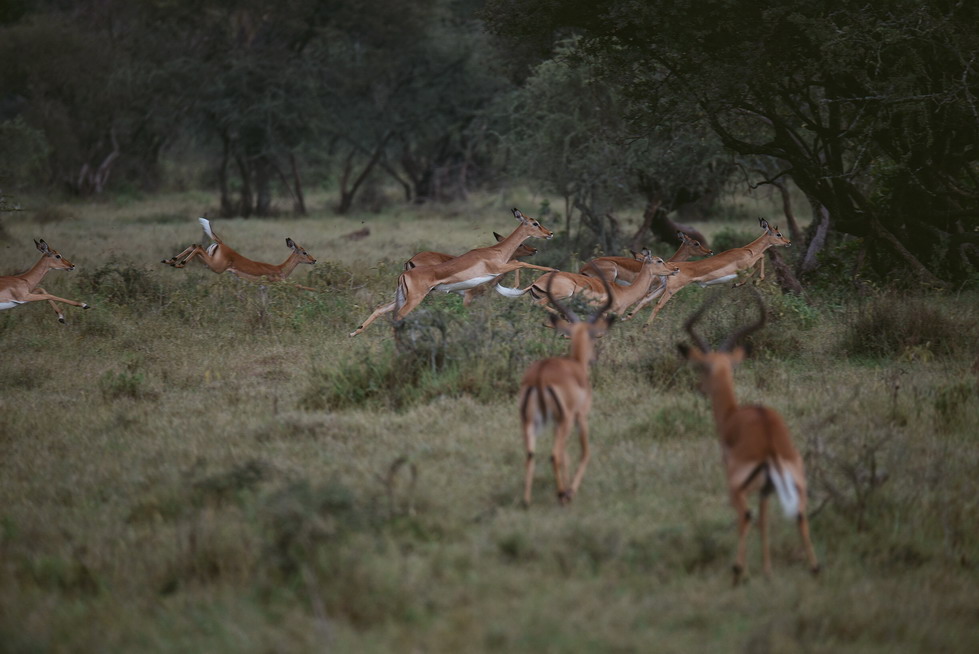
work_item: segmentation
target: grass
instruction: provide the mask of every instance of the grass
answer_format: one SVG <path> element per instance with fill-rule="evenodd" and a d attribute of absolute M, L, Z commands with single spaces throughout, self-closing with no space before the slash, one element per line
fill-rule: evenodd
<path fill-rule="evenodd" d="M 345 335 L 392 292 L 401 261 L 420 249 L 459 251 L 485 243 L 512 224 L 508 206 L 478 197 L 470 206 L 405 208 L 369 217 L 215 221 L 215 230 L 236 249 L 257 259 L 280 261 L 290 235 L 320 260 L 297 271 L 296 280 L 323 290 L 315 295 L 284 286 L 266 292 L 193 266 L 178 271 L 157 263 L 201 237 L 195 218 L 212 198 L 191 193 L 118 204 L 76 205 L 45 211 L 64 218 L 37 224 L 29 214 L 3 219 L 12 240 L 4 244 L 1 273 L 23 270 L 35 261 L 31 238 L 42 237 L 79 266 L 75 272 L 51 272 L 43 284 L 50 292 L 91 303 L 92 311 L 66 307 L 67 326 L 40 304 L 0 313 L 0 641 L 3 651 L 646 651 L 974 651 L 979 642 L 979 547 L 974 534 L 979 515 L 979 406 L 975 371 L 977 294 L 910 293 L 807 305 L 762 285 L 773 320 L 754 340 L 756 355 L 735 374 L 739 400 L 773 405 L 786 416 L 810 471 L 813 540 L 825 567 L 820 579 L 808 577 L 792 525 L 773 520 L 774 578 L 761 577 L 757 534 L 749 541 L 750 582 L 730 588 L 735 532 L 707 401 L 697 393 L 694 373 L 674 354 L 684 317 L 710 293 L 728 294 L 705 319 L 704 333 L 720 334 L 741 314 L 737 291 L 689 289 L 677 295 L 647 332 L 638 322 L 618 324 L 599 346 L 591 424 L 594 455 L 579 496 L 566 510 L 556 504 L 549 465 L 538 466 L 532 507 L 520 507 L 523 455 L 514 399 L 519 377 L 530 360 L 567 351 L 528 304 L 486 294 L 465 311 L 456 295 L 428 298 L 398 347 L 385 320 L 352 341 Z M 751 219 L 697 228 L 753 230 Z M 341 236 L 368 225 L 372 236 L 355 242 Z M 514 202 L 532 215 L 533 198 Z"/>

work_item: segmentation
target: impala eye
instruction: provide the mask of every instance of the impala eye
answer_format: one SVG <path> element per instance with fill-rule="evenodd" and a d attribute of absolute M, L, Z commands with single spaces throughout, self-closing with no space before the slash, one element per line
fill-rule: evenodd
<path fill-rule="evenodd" d="M 539 222 L 534 221 L 533 226 L 537 227 L 541 227 L 540 226 Z"/>
<path fill-rule="evenodd" d="M 55 256 L 57 259 L 61 259 L 62 258 L 60 254 L 56 254 Z"/>

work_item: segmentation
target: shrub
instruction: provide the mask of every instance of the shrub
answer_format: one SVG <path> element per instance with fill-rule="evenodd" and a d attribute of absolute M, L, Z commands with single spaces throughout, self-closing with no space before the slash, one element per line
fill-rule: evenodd
<path fill-rule="evenodd" d="M 926 352 L 940 356 L 951 355 L 975 342 L 967 336 L 973 327 L 943 312 L 932 302 L 926 302 L 921 299 L 904 297 L 894 294 L 885 294 L 852 312 L 847 323 L 841 346 L 843 352 L 852 356 L 862 356 L 876 358 L 898 356 L 910 351 L 921 353 Z"/>

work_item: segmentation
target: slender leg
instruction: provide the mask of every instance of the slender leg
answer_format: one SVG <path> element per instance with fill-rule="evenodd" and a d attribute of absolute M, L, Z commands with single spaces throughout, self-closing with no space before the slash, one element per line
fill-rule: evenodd
<path fill-rule="evenodd" d="M 566 442 L 573 423 L 570 416 L 562 415 L 560 420 L 557 424 L 555 430 L 555 439 L 551 458 L 556 480 L 558 500 L 562 504 L 567 504 L 570 500 L 570 495 L 566 483 L 565 464 L 565 458 Z"/>
<path fill-rule="evenodd" d="M 48 302 L 56 314 L 60 323 L 64 324 L 65 322 L 64 316 L 58 304 L 52 300 L 48 300 Z M 36 286 L 32 292 L 38 293 L 49 294 L 46 290 L 38 286 Z"/>
<path fill-rule="evenodd" d="M 763 491 L 760 496 L 758 525 L 760 532 L 762 552 L 763 571 L 767 577 L 771 577 L 771 560 L 769 547 L 768 530 L 768 503 L 771 496 Z"/>
<path fill-rule="evenodd" d="M 533 478 L 535 462 L 535 455 L 536 433 L 533 414 L 522 416 L 524 437 L 526 454 L 525 469 L 524 500 L 525 506 L 529 506 L 531 501 Z M 527 393 L 533 392 L 530 388 Z M 528 406 L 528 412 L 532 412 Z"/>
<path fill-rule="evenodd" d="M 193 250 L 200 247 L 198 244 L 193 244 L 188 246 L 185 250 L 169 259 L 165 259 L 160 262 L 169 265 L 174 265 L 185 257 L 190 255 Z"/>
<path fill-rule="evenodd" d="M 673 291 L 667 290 L 661 296 L 646 322 L 644 326 L 648 327 L 653 321 L 659 312 L 665 305 L 673 295 Z"/>
<path fill-rule="evenodd" d="M 89 304 L 63 298 L 45 293 L 35 293 L 33 292 L 22 297 L 21 299 L 26 302 L 37 301 L 44 301 L 44 300 L 64 303 L 86 309 L 90 308 Z"/>
<path fill-rule="evenodd" d="M 576 494 L 583 478 L 588 463 L 590 458 L 590 453 L 588 437 L 588 426 L 587 415 L 582 415 L 579 419 L 579 437 L 581 450 L 581 454 L 571 487 L 570 496 L 574 497 Z"/>
<path fill-rule="evenodd" d="M 736 490 L 732 492 L 732 503 L 737 513 L 738 518 L 738 543 L 735 563 L 733 567 L 734 585 L 738 584 L 743 576 L 747 575 L 746 562 L 746 539 L 748 531 L 750 527 L 751 517 L 750 511 L 747 504 L 744 492 Z"/>
<path fill-rule="evenodd" d="M 349 334 L 349 336 L 356 336 L 362 332 L 372 323 L 382 315 L 394 311 L 396 305 L 395 301 L 390 303 L 378 306 L 374 311 L 355 331 Z"/>

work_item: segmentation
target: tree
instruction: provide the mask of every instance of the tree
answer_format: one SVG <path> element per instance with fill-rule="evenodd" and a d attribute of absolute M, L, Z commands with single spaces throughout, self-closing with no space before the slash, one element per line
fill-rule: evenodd
<path fill-rule="evenodd" d="M 604 63 L 604 74 L 622 81 L 638 97 L 650 98 L 647 109 L 635 118 L 637 125 L 651 125 L 659 114 L 658 98 L 681 98 L 698 109 L 727 148 L 742 156 L 767 156 L 785 164 L 779 175 L 788 175 L 820 207 L 819 214 L 835 229 L 861 238 L 871 261 L 882 275 L 890 272 L 898 261 L 918 279 L 937 285 L 969 277 L 977 265 L 979 202 L 979 121 L 976 61 L 979 56 L 978 9 L 974 3 L 898 0 L 858 6 L 812 0 L 764 1 L 733 0 L 711 4 L 709 12 L 686 2 L 607 0 L 585 7 L 571 0 L 528 2 L 491 0 L 488 15 L 496 33 L 515 41 L 542 35 L 544 40 L 571 29 L 583 35 L 583 47 Z"/>

